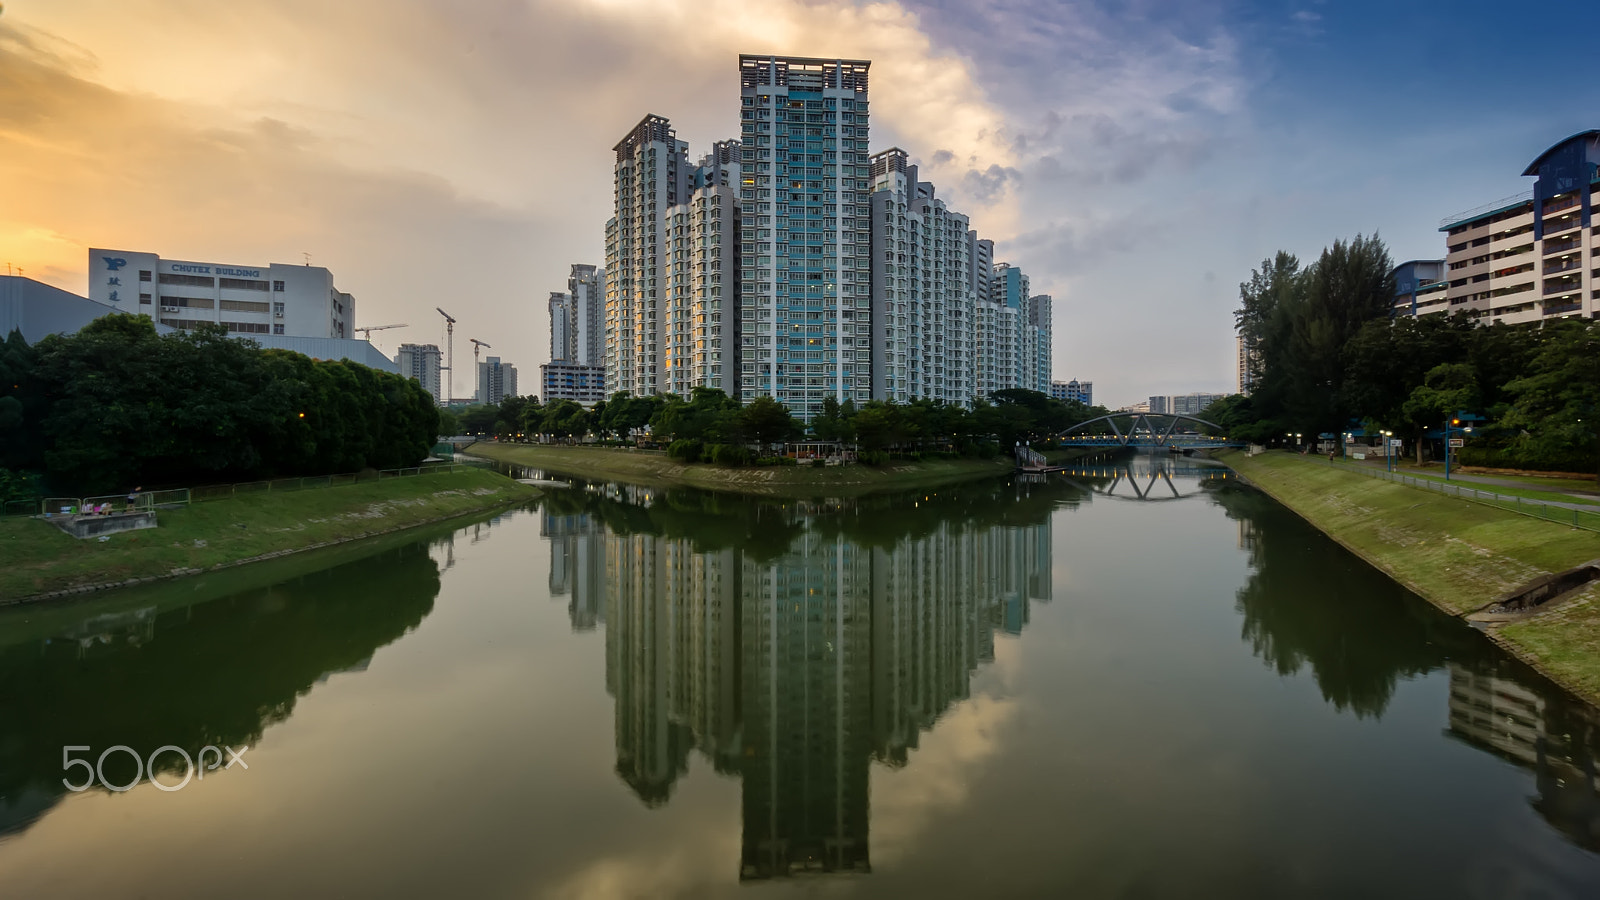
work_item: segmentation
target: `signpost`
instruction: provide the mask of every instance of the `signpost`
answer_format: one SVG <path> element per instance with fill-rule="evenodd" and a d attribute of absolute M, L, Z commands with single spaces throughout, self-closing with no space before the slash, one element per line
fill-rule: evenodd
<path fill-rule="evenodd" d="M 1464 448 L 1464 439 L 1460 438 L 1453 438 L 1449 440 L 1449 446 L 1452 448 Z"/>

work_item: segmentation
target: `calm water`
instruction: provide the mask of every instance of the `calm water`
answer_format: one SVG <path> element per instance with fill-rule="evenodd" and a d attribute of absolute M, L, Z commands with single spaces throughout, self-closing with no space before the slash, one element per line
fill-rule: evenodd
<path fill-rule="evenodd" d="M 588 484 L 474 525 L 67 605 L 0 614 L 0 897 L 151 896 L 721 897 L 782 895 L 945 897 L 1560 897 L 1600 895 L 1600 809 L 1593 756 L 1600 718 L 1217 468 L 1140 456 L 1127 468 L 838 503 L 796 503 Z M 146 756 L 158 748 L 247 747 L 241 762 L 168 792 L 144 779 L 125 792 L 67 790 L 63 746 L 91 762 L 119 744 Z M 125 785 L 139 774 L 121 749 L 104 758 L 105 780 Z M 159 784 L 179 785 L 187 766 L 173 750 L 157 758 Z"/>

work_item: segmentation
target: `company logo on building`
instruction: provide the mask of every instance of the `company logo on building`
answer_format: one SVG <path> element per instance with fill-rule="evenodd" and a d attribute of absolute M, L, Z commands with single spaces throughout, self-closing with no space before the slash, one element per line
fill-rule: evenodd
<path fill-rule="evenodd" d="M 102 257 L 110 271 L 118 271 L 128 263 L 124 258 L 114 257 Z"/>

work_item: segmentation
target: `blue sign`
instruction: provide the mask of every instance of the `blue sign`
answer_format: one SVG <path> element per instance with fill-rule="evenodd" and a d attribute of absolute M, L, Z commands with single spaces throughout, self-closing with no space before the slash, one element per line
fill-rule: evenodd
<path fill-rule="evenodd" d="M 102 257 L 110 271 L 116 271 L 123 267 L 128 263 L 124 258 Z"/>

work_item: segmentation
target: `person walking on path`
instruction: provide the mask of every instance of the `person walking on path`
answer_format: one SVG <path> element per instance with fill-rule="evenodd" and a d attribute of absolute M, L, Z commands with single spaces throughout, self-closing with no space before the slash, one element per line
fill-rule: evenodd
<path fill-rule="evenodd" d="M 127 511 L 132 512 L 136 510 L 139 495 L 143 485 L 137 485 L 127 494 Z"/>

